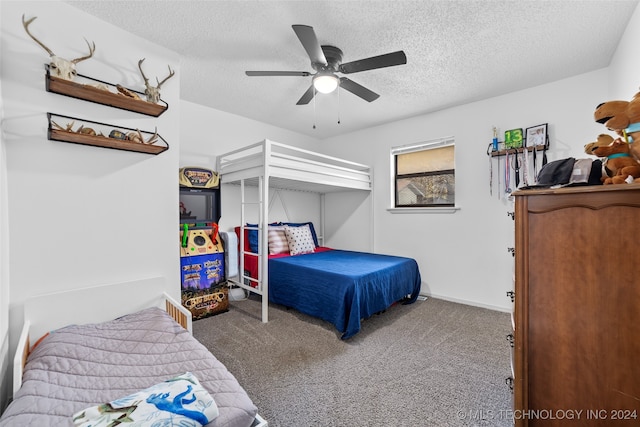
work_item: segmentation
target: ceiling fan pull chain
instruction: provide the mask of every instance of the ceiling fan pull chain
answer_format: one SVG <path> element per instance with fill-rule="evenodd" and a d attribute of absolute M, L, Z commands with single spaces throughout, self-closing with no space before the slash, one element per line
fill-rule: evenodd
<path fill-rule="evenodd" d="M 337 110 L 338 115 L 338 119 L 337 123 L 339 124 L 341 123 L 340 116 L 340 95 L 341 89 L 339 84 L 337 89 L 338 95 L 338 112 Z"/>
<path fill-rule="evenodd" d="M 313 125 L 313 129 L 316 129 L 316 123 L 315 125 L 316 119 L 316 91 L 314 87 L 313 92 L 314 90 L 313 104 L 314 116 Z"/>

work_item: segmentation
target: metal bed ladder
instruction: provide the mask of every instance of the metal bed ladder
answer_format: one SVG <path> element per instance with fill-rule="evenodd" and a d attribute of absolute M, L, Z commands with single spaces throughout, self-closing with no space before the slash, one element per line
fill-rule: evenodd
<path fill-rule="evenodd" d="M 239 272 L 240 282 L 232 282 L 236 285 L 250 292 L 261 295 L 262 301 L 261 305 L 262 323 L 268 323 L 268 252 L 267 223 L 268 207 L 266 202 L 268 195 L 268 186 L 265 185 L 265 178 L 261 175 L 258 179 L 258 201 L 250 202 L 246 200 L 245 183 L 244 179 L 240 179 L 241 207 L 240 215 L 241 223 L 240 229 Z M 245 255 L 257 257 L 258 261 L 258 278 L 254 278 L 246 274 L 244 266 Z M 251 252 L 251 248 L 245 248 L 245 230 L 253 230 L 258 231 L 258 253 Z M 258 223 L 257 227 L 247 227 L 245 208 L 250 205 L 257 205 L 259 213 Z"/>

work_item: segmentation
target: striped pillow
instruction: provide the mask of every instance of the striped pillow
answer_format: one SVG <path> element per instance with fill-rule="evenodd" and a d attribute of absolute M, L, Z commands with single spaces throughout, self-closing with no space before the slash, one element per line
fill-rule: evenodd
<path fill-rule="evenodd" d="M 284 253 L 288 253 L 290 250 L 283 226 L 282 227 L 270 226 L 268 230 L 268 242 L 269 254 L 271 255 Z"/>

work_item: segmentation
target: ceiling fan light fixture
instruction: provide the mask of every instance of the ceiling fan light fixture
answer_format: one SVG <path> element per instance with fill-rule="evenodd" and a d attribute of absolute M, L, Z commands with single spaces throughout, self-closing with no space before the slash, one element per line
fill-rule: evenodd
<path fill-rule="evenodd" d="M 313 85 L 318 92 L 326 94 L 333 92 L 339 85 L 339 81 L 338 77 L 331 73 L 326 73 L 320 74 L 320 73 L 313 77 Z"/>

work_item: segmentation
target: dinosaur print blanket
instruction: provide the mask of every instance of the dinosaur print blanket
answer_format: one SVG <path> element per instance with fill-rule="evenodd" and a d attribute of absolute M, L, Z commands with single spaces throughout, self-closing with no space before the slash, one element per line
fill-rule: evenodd
<path fill-rule="evenodd" d="M 122 424 L 132 427 L 144 427 L 158 425 L 204 426 L 218 416 L 218 409 L 214 400 L 192 373 L 188 372 L 183 375 L 170 379 L 133 394 L 115 400 L 107 403 L 88 408 L 75 414 L 73 420 L 75 425 L 81 427 L 107 427 Z"/>

